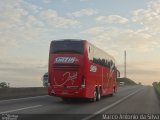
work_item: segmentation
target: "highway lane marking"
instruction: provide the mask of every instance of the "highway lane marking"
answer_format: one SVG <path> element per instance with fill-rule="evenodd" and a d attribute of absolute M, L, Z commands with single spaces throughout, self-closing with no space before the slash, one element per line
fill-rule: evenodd
<path fill-rule="evenodd" d="M 0 100 L 0 103 L 5 102 L 12 101 L 21 100 L 25 100 L 29 99 L 38 98 L 47 97 L 49 95 L 44 95 L 42 96 L 29 97 L 21 98 L 14 99 L 2 100 Z"/>
<path fill-rule="evenodd" d="M 0 113 L 1 114 L 9 113 L 23 110 L 35 108 L 43 106 L 41 105 L 34 105 L 36 106 L 31 106 L 17 109 L 7 111 L 1 112 Z"/>
<path fill-rule="evenodd" d="M 125 100 L 131 96 L 135 94 L 145 88 L 140 88 L 142 89 L 137 90 L 134 92 L 130 94 L 125 97 L 124 97 L 121 99 L 103 108 L 93 114 L 86 117 L 81 120 L 89 120 L 99 114 L 115 106 Z"/>

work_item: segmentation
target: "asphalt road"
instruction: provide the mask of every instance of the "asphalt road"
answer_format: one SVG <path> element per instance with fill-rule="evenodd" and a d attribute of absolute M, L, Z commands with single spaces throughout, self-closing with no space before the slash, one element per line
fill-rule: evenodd
<path fill-rule="evenodd" d="M 98 119 L 102 118 L 102 116 L 98 116 L 98 115 L 107 114 L 129 114 L 136 113 L 141 114 L 160 113 L 160 102 L 152 86 L 142 86 L 139 85 L 135 86 L 129 86 L 119 87 L 118 92 L 113 96 L 107 96 L 102 98 L 101 101 L 97 102 L 90 102 L 83 100 L 78 100 L 70 102 L 63 102 L 60 98 L 56 97 L 47 96 L 41 96 L 17 99 L 3 100 L 0 101 L 0 115 L 1 113 L 0 119 L 4 119 L 6 117 L 15 118 L 18 120 L 28 120 L 32 118 L 32 119 L 41 118 L 46 120 L 51 118 L 54 120 L 58 119 L 60 120 L 69 119 L 78 120 L 83 119 L 81 120 Z"/>

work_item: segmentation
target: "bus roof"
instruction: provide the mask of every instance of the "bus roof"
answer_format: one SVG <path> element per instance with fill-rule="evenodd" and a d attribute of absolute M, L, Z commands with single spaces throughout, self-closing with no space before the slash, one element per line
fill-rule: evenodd
<path fill-rule="evenodd" d="M 58 40 L 52 40 L 52 42 L 61 41 L 85 41 L 87 40 L 77 39 L 60 39 Z"/>
<path fill-rule="evenodd" d="M 87 40 L 77 39 L 61 39 L 57 40 L 52 40 L 51 42 L 65 41 L 83 41 L 88 42 L 88 44 L 92 45 L 93 46 L 98 50 L 105 54 L 107 54 L 108 58 L 109 57 L 114 63 L 115 61 L 114 57 L 109 54 L 103 50 L 99 48 L 93 44 L 89 42 Z"/>

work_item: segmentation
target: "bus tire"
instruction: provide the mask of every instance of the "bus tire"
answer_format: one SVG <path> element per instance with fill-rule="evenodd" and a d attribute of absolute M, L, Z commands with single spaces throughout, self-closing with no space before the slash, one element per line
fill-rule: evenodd
<path fill-rule="evenodd" d="M 97 101 L 100 101 L 101 97 L 101 94 L 100 89 L 101 88 L 97 89 Z"/>
<path fill-rule="evenodd" d="M 116 90 L 114 86 L 112 92 L 111 96 L 114 96 L 116 92 Z"/>
<path fill-rule="evenodd" d="M 90 99 L 92 103 L 93 102 L 96 102 L 97 98 L 97 90 L 95 88 L 94 93 L 94 97 Z"/>

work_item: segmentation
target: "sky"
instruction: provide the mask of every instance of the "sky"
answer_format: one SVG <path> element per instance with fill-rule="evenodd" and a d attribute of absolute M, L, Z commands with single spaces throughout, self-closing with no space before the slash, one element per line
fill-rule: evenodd
<path fill-rule="evenodd" d="M 138 83 L 140 82 L 145 85 L 151 85 L 153 81 L 160 81 L 160 39 L 160 0 L 0 0 L 0 77 L 0 82 L 4 81 L 10 84 L 11 87 L 31 87 L 35 86 L 37 87 L 42 86 L 42 75 L 47 72 L 49 47 L 51 41 L 57 39 L 64 39 L 68 38 L 77 39 L 85 39 L 102 49 L 114 57 L 118 68 L 121 73 L 122 78 L 124 75 L 124 50 L 127 50 L 127 77 Z"/>

